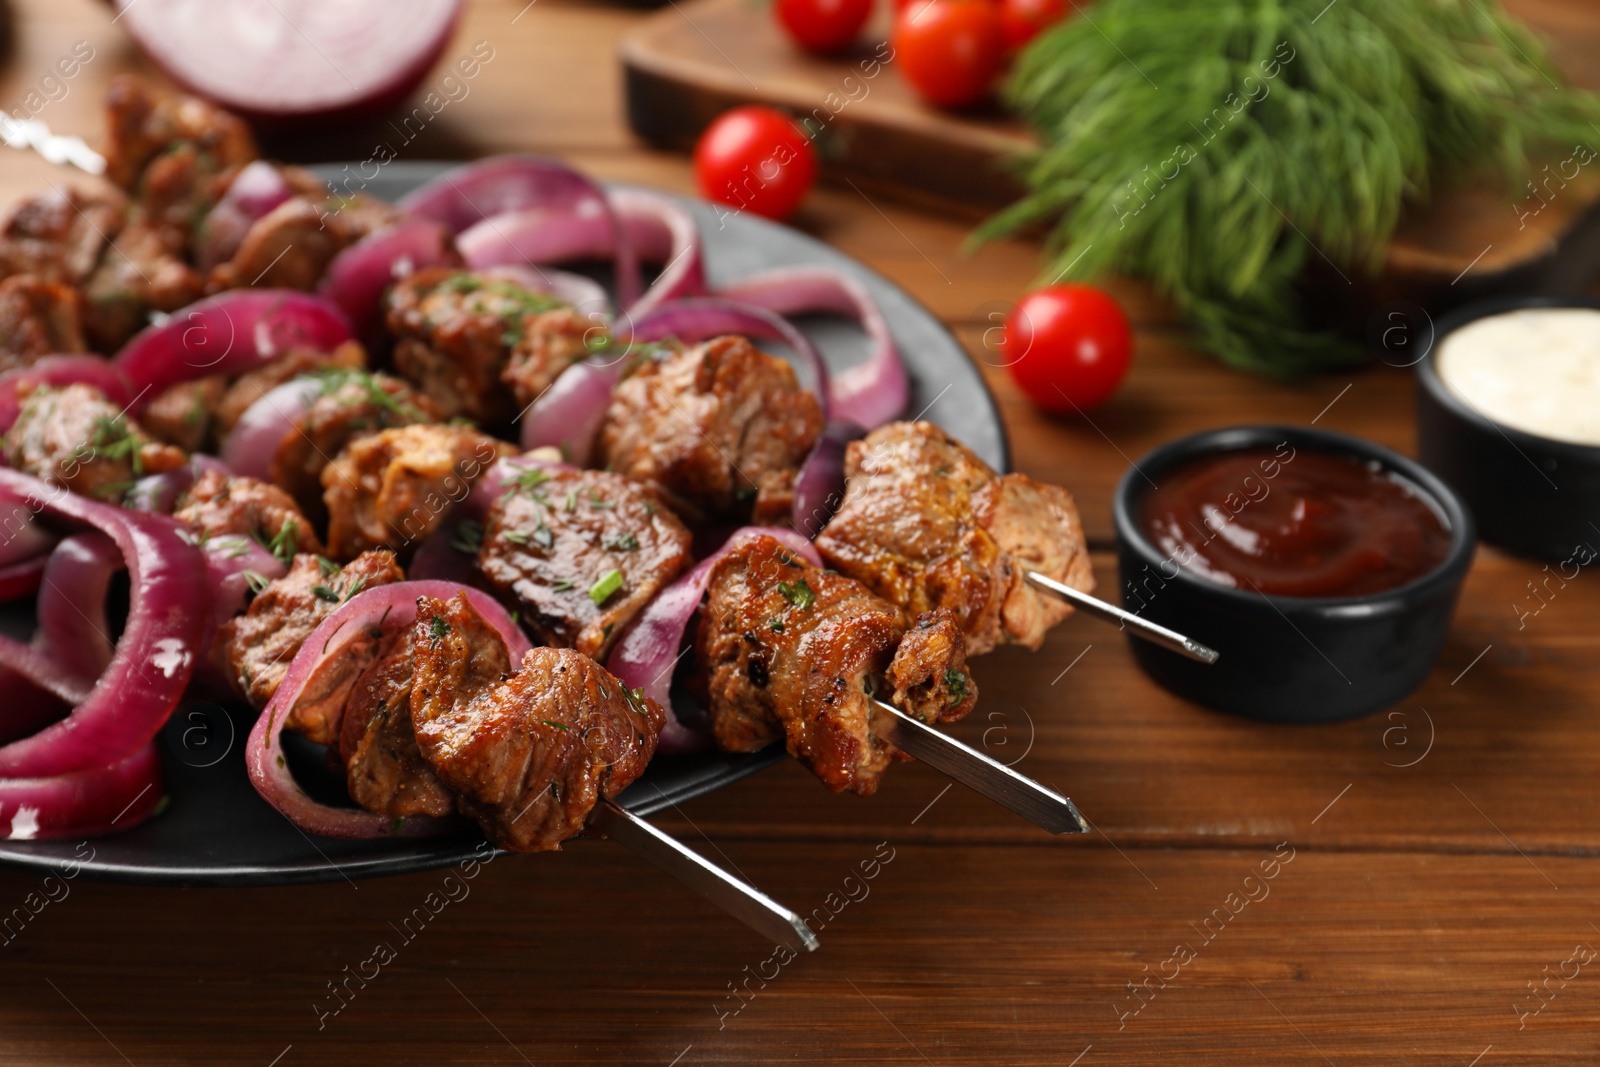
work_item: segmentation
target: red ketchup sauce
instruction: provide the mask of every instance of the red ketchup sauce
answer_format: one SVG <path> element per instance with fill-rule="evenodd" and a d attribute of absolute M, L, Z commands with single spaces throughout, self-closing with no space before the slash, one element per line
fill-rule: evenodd
<path fill-rule="evenodd" d="M 1140 523 L 1149 540 L 1178 567 L 1222 585 L 1290 597 L 1355 597 L 1397 588 L 1437 568 L 1448 555 L 1452 537 L 1431 501 L 1418 489 L 1374 463 L 1338 454 L 1295 449 L 1286 442 L 1273 448 L 1254 448 L 1201 457 L 1168 471 L 1144 498 Z"/>

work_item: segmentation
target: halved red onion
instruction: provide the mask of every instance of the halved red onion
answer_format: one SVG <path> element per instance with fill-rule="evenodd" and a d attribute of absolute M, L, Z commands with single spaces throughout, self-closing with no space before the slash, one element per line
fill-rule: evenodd
<path fill-rule="evenodd" d="M 494 234 L 494 218 L 508 212 L 539 210 L 555 225 L 571 225 L 575 230 L 588 226 L 588 220 L 605 220 L 612 235 L 611 253 L 615 264 L 615 282 L 623 305 L 633 303 L 640 289 L 638 264 L 630 239 L 605 192 L 590 178 L 557 159 L 531 155 L 505 155 L 456 168 L 402 198 L 398 205 L 410 214 L 439 221 L 457 234 L 483 223 Z M 517 256 L 495 259 L 494 263 L 540 262 L 543 257 Z M 472 265 L 494 265 L 489 262 L 475 263 L 467 251 L 474 241 L 457 242 Z"/>
<path fill-rule="evenodd" d="M 81 838 L 129 829 L 150 816 L 165 797 L 159 757 L 155 744 L 147 742 L 126 756 L 106 766 L 85 769 L 49 778 L 0 778 L 0 839 L 15 840 Z"/>
<path fill-rule="evenodd" d="M 191 677 L 205 636 L 207 595 L 205 569 L 197 549 L 186 540 L 181 526 L 169 518 L 124 510 L 61 491 L 37 479 L 12 470 L 0 469 L 0 504 L 20 503 L 53 519 L 88 525 L 108 535 L 119 549 L 129 573 L 130 604 L 127 622 L 109 665 L 66 719 L 0 748 L 0 777 L 44 777 L 109 765 L 127 757 L 155 736 L 181 697 Z M 12 663 L 7 648 L 0 648 L 0 666 Z"/>
<path fill-rule="evenodd" d="M 810 374 L 808 385 L 817 395 L 825 416 L 829 413 L 831 392 L 827 365 L 810 341 L 782 316 L 766 308 L 718 296 L 680 299 L 631 319 L 631 340 L 635 342 L 654 342 L 670 338 L 693 343 L 728 334 L 775 340 L 787 345 Z"/>
<path fill-rule="evenodd" d="M 745 527 L 734 532 L 721 547 L 657 595 L 637 614 L 614 646 L 604 666 L 630 689 L 641 689 L 667 711 L 667 721 L 658 740 L 657 754 L 672 755 L 704 749 L 710 742 L 708 737 L 684 725 L 676 716 L 669 697 L 671 678 L 689 621 L 701 604 L 713 565 L 731 549 L 755 536 L 766 535 L 776 538 L 816 567 L 823 564 L 814 546 L 795 531 L 781 528 Z"/>
<path fill-rule="evenodd" d="M 318 284 L 318 293 L 334 303 L 369 342 L 382 327 L 381 302 L 385 290 L 396 281 L 420 269 L 459 262 L 449 230 L 437 220 L 416 217 L 403 219 L 370 234 L 334 255 Z"/>
<path fill-rule="evenodd" d="M 122 556 L 110 538 L 97 531 L 86 531 L 63 538 L 52 553 L 45 570 L 36 608 L 38 627 L 33 641 L 67 672 L 83 680 L 85 693 L 111 662 L 114 650 L 106 613 L 106 599 L 113 574 L 124 567 Z"/>
<path fill-rule="evenodd" d="M 218 294 L 173 313 L 166 321 L 143 329 L 118 352 L 113 361 L 137 394 L 134 412 L 174 384 L 216 374 L 237 375 L 259 367 L 294 346 L 329 351 L 353 337 L 350 324 L 343 311 L 325 298 L 291 290 L 239 289 Z"/>
<path fill-rule="evenodd" d="M 828 424 L 813 447 L 796 478 L 792 516 L 793 527 L 807 538 L 814 539 L 828 523 L 843 500 L 846 486 L 844 460 L 847 444 L 865 435 L 865 430 L 853 423 L 836 421 Z"/>
<path fill-rule="evenodd" d="M 250 779 L 260 795 L 301 830 L 326 836 L 347 839 L 430 836 L 449 826 L 449 821 L 425 817 L 395 819 L 353 808 L 334 808 L 315 801 L 301 789 L 289 770 L 280 738 L 290 710 L 321 664 L 340 655 L 349 642 L 375 626 L 388 631 L 414 624 L 419 596 L 447 599 L 461 593 L 506 642 L 512 665 L 517 666 L 532 645 L 498 602 L 483 592 L 443 581 L 409 581 L 367 589 L 336 609 L 308 637 L 292 661 L 281 685 L 253 727 L 246 745 L 245 760 Z"/>
<path fill-rule="evenodd" d="M 324 382 L 314 377 L 299 377 L 274 387 L 251 404 L 239 418 L 224 443 L 221 454 L 223 464 L 236 474 L 269 481 L 270 465 L 280 446 L 324 389 Z"/>
<path fill-rule="evenodd" d="M 134 397 L 124 374 L 110 361 L 95 355 L 49 355 L 29 365 L 0 375 L 0 433 L 8 432 L 20 413 L 25 393 L 38 385 L 62 386 L 82 383 L 97 388 L 116 404 L 125 405 Z"/>
<path fill-rule="evenodd" d="M 197 230 L 195 253 L 197 264 L 203 272 L 234 257 L 253 223 L 293 196 L 293 190 L 277 167 L 263 160 L 256 160 L 239 171 L 223 195 L 206 215 Z"/>
<path fill-rule="evenodd" d="M 569 367 L 519 416 L 521 445 L 525 449 L 556 447 L 571 464 L 582 467 L 587 465 L 614 389 L 624 366 L 623 359 L 582 361 Z"/>
<path fill-rule="evenodd" d="M 837 314 L 858 322 L 873 344 L 868 360 L 834 375 L 830 390 L 830 416 L 872 429 L 902 414 L 909 400 L 909 381 L 889 326 L 870 293 L 855 278 L 828 267 L 794 267 L 771 271 L 722 287 L 721 296 L 756 305 L 785 316 L 823 312 Z"/>

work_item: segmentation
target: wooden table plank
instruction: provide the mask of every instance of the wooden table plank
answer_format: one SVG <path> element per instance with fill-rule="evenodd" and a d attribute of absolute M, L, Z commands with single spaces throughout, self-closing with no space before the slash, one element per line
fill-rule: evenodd
<path fill-rule="evenodd" d="M 1541 1012 L 1520 1021 L 1512 1005 L 1538 1006 L 1526 986 L 1557 973 L 1577 945 L 1600 946 L 1595 922 L 1600 866 L 1571 858 L 1398 855 L 1346 854 L 1274 843 L 1236 852 L 1140 851 L 1125 856 L 1089 841 L 1036 849 L 911 845 L 892 832 L 885 843 L 724 843 L 729 859 L 817 924 L 823 950 L 792 962 L 627 854 L 601 842 L 571 845 L 564 855 L 501 859 L 469 881 L 433 873 L 348 885 L 189 893 L 75 882 L 7 947 L 0 1015 L 0 1062 L 44 1065 L 108 1063 L 247 1065 L 326 1063 L 587 1064 L 935 1063 L 1009 1065 L 1210 1063 L 1466 1065 L 1492 1044 L 1486 1064 L 1592 1064 L 1600 1041 L 1600 974 L 1569 963 Z M 0 874 L 0 903 L 18 900 L 38 879 Z M 398 928 L 434 892 L 458 897 L 402 931 Z M 366 964 L 381 943 L 395 955 L 389 964 Z M 1300 830 L 1316 812 L 1291 811 L 1287 821 Z M 1180 967 L 1173 954 L 1180 944 L 1194 955 Z"/>

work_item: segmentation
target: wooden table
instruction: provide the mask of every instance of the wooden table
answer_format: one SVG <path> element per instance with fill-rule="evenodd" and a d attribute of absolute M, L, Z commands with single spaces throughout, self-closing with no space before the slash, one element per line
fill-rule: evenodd
<path fill-rule="evenodd" d="M 1584 573 L 1528 608 L 1540 565 L 1481 550 L 1441 666 L 1413 699 L 1369 721 L 1306 729 L 1252 724 L 1184 705 L 1145 681 L 1116 632 L 1081 618 L 1059 627 L 1038 654 L 1002 650 L 978 663 L 984 706 L 954 732 L 1074 797 L 1095 826 L 1085 839 L 1053 840 L 922 766 L 897 766 L 872 801 L 830 795 L 791 763 L 685 806 L 660 822 L 814 919 L 823 950 L 792 961 L 628 853 L 603 842 L 576 843 L 561 855 L 498 859 L 435 915 L 424 907 L 446 872 L 295 888 L 179 891 L 75 881 L 0 952 L 0 1061 L 7 1064 L 680 1063 L 1244 1064 L 1600 1063 L 1600 967 L 1584 969 L 1600 945 L 1600 786 L 1597 782 L 1600 580 Z M 1139 329 L 1137 362 L 1125 389 L 1091 421 L 1042 417 L 990 366 L 1020 470 L 1073 487 L 1084 510 L 1102 583 L 1110 589 L 1109 492 L 1130 459 L 1159 442 L 1204 427 L 1271 420 L 1317 424 L 1414 450 L 1411 377 L 1385 368 L 1286 387 L 1238 376 L 1187 350 L 1166 309 L 1135 287 L 1118 288 Z M 405 157 L 463 157 L 514 149 L 558 153 L 599 175 L 691 191 L 686 160 L 641 150 L 624 129 L 612 50 L 637 11 L 575 0 L 475 2 L 449 55 L 487 39 L 497 52 L 464 101 L 450 105 Z M 1037 249 L 1017 242 L 962 255 L 966 226 L 866 198 L 847 187 L 818 189 L 796 224 L 877 267 L 935 310 L 983 361 L 987 319 L 1029 284 Z M 96 133 L 98 97 L 110 75 L 142 64 L 93 0 L 27 0 L 0 96 L 9 107 L 74 40 L 90 40 L 98 55 L 41 116 L 62 132 Z M 0 197 L 43 186 L 50 169 L 17 153 L 6 156 Z M 280 154 L 304 159 L 365 157 L 365 140 L 280 145 Z M 41 887 L 37 875 L 0 870 L 0 913 Z M 383 941 L 396 955 L 373 979 L 347 982 Z M 429 918 L 408 941 L 396 931 L 419 906 Z"/>

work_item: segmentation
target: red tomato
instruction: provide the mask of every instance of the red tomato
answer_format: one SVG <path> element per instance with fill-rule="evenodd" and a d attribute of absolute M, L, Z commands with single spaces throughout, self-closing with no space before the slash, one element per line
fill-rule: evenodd
<path fill-rule="evenodd" d="M 694 168 L 699 187 L 706 198 L 774 220 L 784 220 L 794 211 L 816 178 L 817 162 L 812 143 L 786 114 L 771 108 L 752 105 L 733 109 L 719 116 L 702 134 L 694 153 Z"/>
<path fill-rule="evenodd" d="M 1087 285 L 1061 284 L 1027 293 L 1008 316 L 1000 349 L 1014 380 L 1033 402 L 1051 412 L 1066 413 L 1090 410 L 1103 402 L 1114 392 L 1126 374 L 1131 359 L 1132 337 L 1128 320 L 1116 302 L 1102 290 Z"/>
<path fill-rule="evenodd" d="M 1020 48 L 1040 32 L 1064 18 L 1069 12 L 1068 0 L 1001 0 L 1001 23 L 1006 46 L 1013 50 Z"/>
<path fill-rule="evenodd" d="M 797 44 L 810 51 L 824 53 L 836 51 L 855 40 L 871 12 L 872 0 L 775 0 L 774 11 L 779 22 Z"/>
<path fill-rule="evenodd" d="M 932 104 L 954 108 L 975 103 L 986 95 L 1003 62 L 1004 42 L 998 9 L 988 0 L 914 0 L 897 13 L 891 37 L 896 61 L 917 92 Z"/>

